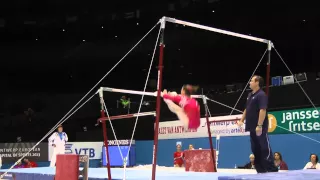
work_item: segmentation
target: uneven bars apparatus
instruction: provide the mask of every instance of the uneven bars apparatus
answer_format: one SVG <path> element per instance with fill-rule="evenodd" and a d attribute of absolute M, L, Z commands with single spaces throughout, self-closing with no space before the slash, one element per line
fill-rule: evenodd
<path fill-rule="evenodd" d="M 160 21 L 161 25 L 160 43 L 158 72 L 158 76 L 157 97 L 157 104 L 156 119 L 156 123 L 154 135 L 153 153 L 152 170 L 152 180 L 155 180 L 156 172 L 157 157 L 158 145 L 158 132 L 159 128 L 160 110 L 160 105 L 161 97 L 160 97 L 162 86 L 162 78 L 163 60 L 164 38 L 164 34 L 165 26 L 166 22 L 169 22 L 182 25 L 196 28 L 210 31 L 228 35 L 238 37 L 255 41 L 268 44 L 268 56 L 266 84 L 266 92 L 268 95 L 269 91 L 270 68 L 270 60 L 271 54 L 272 42 L 268 40 L 251 36 L 246 35 L 232 32 L 210 27 L 184 21 L 179 20 L 172 18 L 167 17 L 163 17 Z M 213 147 L 210 128 L 208 113 L 206 108 L 205 108 L 206 112 L 206 116 L 208 131 L 210 146 L 213 161 L 216 161 L 213 152 Z M 206 106 L 207 104 L 205 96 L 202 96 L 204 105 Z M 215 162 L 213 162 L 213 166 L 215 173 L 217 171 Z"/>
<path fill-rule="evenodd" d="M 152 176 L 152 180 L 155 180 L 157 155 L 158 143 L 158 133 L 160 114 L 160 108 L 162 83 L 163 65 L 164 41 L 164 37 L 165 23 L 168 22 L 196 28 L 206 30 L 223 34 L 241 38 L 255 41 L 268 44 L 268 58 L 267 62 L 266 85 L 266 94 L 269 94 L 270 75 L 270 71 L 271 51 L 274 44 L 269 40 L 264 39 L 246 35 L 233 32 L 219 29 L 201 25 L 168 17 L 164 17 L 160 19 L 161 28 L 160 40 L 159 47 L 160 45 L 159 55 L 158 74 L 157 93 L 145 93 L 145 95 L 157 96 L 156 119 L 156 121 L 154 137 L 153 156 Z M 213 161 L 214 159 L 213 148 L 209 121 L 207 109 L 206 110 L 206 118 L 207 122 L 210 145 Z M 116 92 L 114 88 L 109 88 L 110 92 Z M 200 96 L 204 99 L 205 106 L 207 98 L 204 96 Z M 216 164 L 214 163 L 215 172 L 216 170 Z M 102 89 L 99 93 L 103 93 Z M 123 93 L 126 91 L 118 91 Z M 137 91 L 130 91 L 133 92 L 139 92 Z M 142 94 L 140 93 L 134 93 L 137 94 Z M 104 111 L 102 106 L 102 111 Z M 106 130 L 104 128 L 104 133 Z M 110 172 L 110 170 L 107 171 Z"/>
<path fill-rule="evenodd" d="M 160 20 L 161 26 L 160 43 L 158 72 L 158 79 L 157 94 L 156 123 L 154 137 L 153 163 L 152 170 L 152 180 L 155 180 L 156 169 L 156 165 L 158 144 L 158 133 L 160 113 L 160 105 L 161 97 L 160 97 L 162 86 L 162 74 L 163 64 L 164 42 L 164 37 L 165 23 L 168 22 L 196 28 L 210 31 L 228 35 L 246 39 L 255 41 L 268 44 L 268 59 L 267 64 L 266 87 L 266 94 L 269 95 L 270 73 L 270 66 L 271 54 L 271 50 L 273 46 L 272 41 L 264 39 L 246 35 L 232 32 L 210 27 L 184 21 L 171 18 L 165 16 Z M 209 121 L 207 109 L 205 107 L 206 113 L 206 117 L 210 146 L 213 160 L 214 161 L 213 145 L 212 141 Z M 205 96 L 202 96 L 204 105 L 206 106 L 206 100 Z M 216 165 L 213 161 L 214 164 L 214 169 L 216 173 Z"/>

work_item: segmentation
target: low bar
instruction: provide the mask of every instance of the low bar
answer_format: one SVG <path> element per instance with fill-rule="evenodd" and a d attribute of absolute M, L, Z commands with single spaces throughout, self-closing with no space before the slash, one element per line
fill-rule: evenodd
<path fill-rule="evenodd" d="M 123 93 L 132 94 L 141 95 L 152 96 L 156 96 L 156 92 L 148 92 L 138 91 L 132 90 L 120 89 L 107 87 L 103 87 L 103 91 L 112 92 Z"/>
<path fill-rule="evenodd" d="M 156 97 L 157 96 L 157 92 L 146 92 L 133 90 L 121 89 L 106 87 L 102 87 L 103 91 L 112 92 L 123 93 L 132 94 L 139 95 L 152 96 Z M 193 95 L 190 97 L 197 98 L 201 98 L 204 96 L 202 95 Z"/>

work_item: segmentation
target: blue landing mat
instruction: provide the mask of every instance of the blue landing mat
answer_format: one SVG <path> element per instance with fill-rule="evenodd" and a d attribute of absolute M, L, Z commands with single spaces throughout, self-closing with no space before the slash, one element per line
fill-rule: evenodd
<path fill-rule="evenodd" d="M 303 170 L 283 172 L 276 173 L 254 174 L 225 173 L 214 173 L 192 172 L 170 171 L 158 170 L 156 178 L 158 180 L 304 180 L 302 179 L 311 180 L 320 180 L 320 170 Z M 44 168 L 37 168 L 15 169 L 8 171 L 16 175 L 16 180 L 54 180 L 55 168 L 46 167 Z M 127 169 L 126 174 L 126 180 L 150 180 L 151 176 L 151 170 L 147 169 Z M 89 180 L 107 180 L 107 168 L 89 168 Z M 112 177 L 113 180 L 123 180 L 123 169 L 111 169 Z M 7 170 L 0 170 L 0 172 L 4 172 Z M 229 170 L 232 171 L 232 169 Z"/>
<path fill-rule="evenodd" d="M 232 173 L 210 173 L 188 172 L 178 172 L 166 171 L 160 170 L 162 171 L 157 171 L 156 178 L 158 180 L 196 180 L 194 179 L 201 180 L 218 180 L 218 176 L 234 176 L 240 174 Z M 39 168 L 17 169 L 13 169 L 8 172 L 12 173 L 16 175 L 16 180 L 53 180 L 55 172 L 55 168 L 46 167 L 44 168 Z M 146 169 L 148 170 L 142 169 L 127 169 L 126 174 L 126 180 L 150 180 L 152 173 L 151 169 Z M 89 168 L 89 180 L 107 180 L 107 168 Z M 112 179 L 115 180 L 123 180 L 123 169 L 111 169 Z M 5 172 L 5 170 L 0 170 L 0 172 Z"/>
<path fill-rule="evenodd" d="M 294 170 L 296 171 L 278 172 L 273 173 L 257 174 L 240 175 L 232 176 L 220 176 L 219 175 L 218 180 L 320 180 L 320 171 L 318 170 Z"/>

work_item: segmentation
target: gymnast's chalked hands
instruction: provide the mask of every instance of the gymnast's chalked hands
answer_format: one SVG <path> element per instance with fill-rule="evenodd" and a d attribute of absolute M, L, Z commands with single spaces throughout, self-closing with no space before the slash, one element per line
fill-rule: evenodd
<path fill-rule="evenodd" d="M 178 94 L 177 93 L 173 91 L 174 92 L 167 91 L 165 88 L 162 93 L 161 91 L 161 96 L 162 98 L 164 94 L 170 94 L 172 96 L 177 96 Z M 157 92 L 158 91 L 154 92 L 154 96 L 157 96 Z"/>
<path fill-rule="evenodd" d="M 163 97 L 163 95 L 168 93 L 166 89 L 164 91 L 160 93 L 160 96 Z M 157 96 L 158 91 L 155 91 L 154 94 L 154 96 Z"/>
<path fill-rule="evenodd" d="M 167 89 L 164 89 L 162 93 L 164 94 L 168 94 L 168 93 Z"/>
<path fill-rule="evenodd" d="M 174 91 L 172 92 L 167 92 L 172 96 L 177 96 L 178 94 Z"/>

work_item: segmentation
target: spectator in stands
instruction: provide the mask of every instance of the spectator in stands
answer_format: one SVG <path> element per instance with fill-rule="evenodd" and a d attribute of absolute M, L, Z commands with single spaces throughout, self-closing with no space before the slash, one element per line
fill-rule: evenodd
<path fill-rule="evenodd" d="M 189 145 L 189 150 L 194 150 L 194 148 L 192 144 Z"/>
<path fill-rule="evenodd" d="M 25 167 L 24 164 L 23 165 L 21 161 L 19 161 L 17 165 L 14 166 L 14 168 L 24 168 Z"/>
<path fill-rule="evenodd" d="M 310 162 L 309 162 L 305 165 L 304 169 L 315 169 L 319 170 L 320 168 L 320 164 L 318 162 L 318 156 L 315 154 L 311 154 L 310 157 Z"/>
<path fill-rule="evenodd" d="M 37 164 L 33 161 L 28 160 L 30 159 L 25 158 L 24 160 L 25 166 L 24 164 L 24 168 L 32 168 L 37 167 Z"/>
<path fill-rule="evenodd" d="M 246 169 L 255 169 L 254 160 L 255 160 L 255 156 L 252 154 L 249 156 L 250 162 L 243 167 Z"/>
<path fill-rule="evenodd" d="M 128 100 L 126 96 L 122 96 L 120 100 L 121 104 L 123 107 L 124 108 L 128 108 L 128 107 L 130 104 L 130 97 Z"/>
<path fill-rule="evenodd" d="M 274 163 L 276 167 L 280 170 L 288 170 L 288 168 L 287 164 L 283 161 L 282 156 L 280 152 L 275 152 L 274 155 Z"/>
<path fill-rule="evenodd" d="M 174 154 L 174 167 L 183 167 L 184 165 L 183 156 L 183 152 L 181 150 L 181 146 L 179 143 L 176 147 L 176 152 Z"/>

